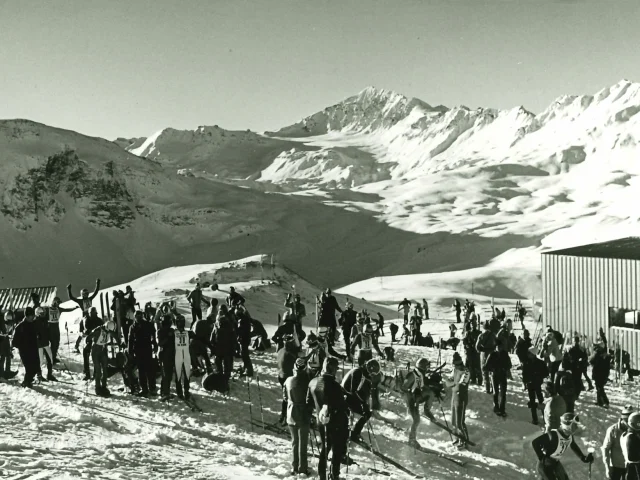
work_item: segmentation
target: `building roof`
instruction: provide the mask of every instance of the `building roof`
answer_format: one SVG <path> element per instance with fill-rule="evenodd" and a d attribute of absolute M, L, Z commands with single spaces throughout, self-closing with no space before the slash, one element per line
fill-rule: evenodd
<path fill-rule="evenodd" d="M 602 258 L 640 260 L 640 237 L 627 237 L 610 241 L 585 245 L 562 249 L 543 252 L 543 254 L 559 255 Z"/>
<path fill-rule="evenodd" d="M 54 286 L 47 286 L 43 287 L 33 287 L 4 289 L 0 289 L 0 305 L 4 311 L 10 307 L 14 310 L 20 310 L 25 308 L 31 304 L 31 293 L 39 293 L 41 304 L 50 306 L 57 292 L 57 288 Z"/>

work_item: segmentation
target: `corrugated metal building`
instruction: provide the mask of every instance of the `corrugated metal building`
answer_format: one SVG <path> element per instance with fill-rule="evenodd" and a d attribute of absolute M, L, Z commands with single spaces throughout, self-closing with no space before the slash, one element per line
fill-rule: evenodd
<path fill-rule="evenodd" d="M 561 332 L 577 331 L 595 339 L 600 327 L 602 327 L 608 338 L 610 349 L 620 341 L 623 349 L 631 354 L 632 368 L 639 368 L 640 359 L 640 237 L 632 237 L 611 241 L 546 252 L 542 253 L 542 271 L 543 321 Z"/>
<path fill-rule="evenodd" d="M 50 306 L 57 292 L 57 288 L 54 286 L 46 286 L 44 287 L 30 287 L 22 288 L 0 289 L 0 304 L 3 310 L 7 310 L 11 307 L 14 310 L 22 310 L 31 304 L 31 293 L 39 293 L 41 303 L 44 305 Z"/>

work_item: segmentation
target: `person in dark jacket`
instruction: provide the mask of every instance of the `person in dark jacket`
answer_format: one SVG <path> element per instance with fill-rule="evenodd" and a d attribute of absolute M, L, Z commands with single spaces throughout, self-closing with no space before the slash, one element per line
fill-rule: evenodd
<path fill-rule="evenodd" d="M 343 313 L 343 311 L 340 307 L 330 288 L 327 288 L 319 300 L 320 317 L 318 327 L 327 327 L 329 331 L 327 338 L 328 343 L 333 345 L 337 326 L 336 323 L 335 312 Z"/>
<path fill-rule="evenodd" d="M 4 312 L 0 312 L 0 379 L 12 379 L 17 375 L 18 371 L 11 371 L 11 335 L 13 331 L 13 312 L 9 311 Z M 0 310 L 3 308 L 0 305 Z"/>
<path fill-rule="evenodd" d="M 371 392 L 371 382 L 370 373 L 365 365 L 354 368 L 347 373 L 342 381 L 342 386 L 346 393 L 346 400 L 350 410 L 354 414 L 360 415 L 359 419 L 356 423 L 351 432 L 351 439 L 356 441 L 361 440 L 360 436 L 364 427 L 369 420 L 372 414 L 369 404 Z"/>
<path fill-rule="evenodd" d="M 297 323 L 302 324 L 302 320 L 306 317 L 306 310 L 305 306 L 301 302 L 301 298 L 299 294 L 296 294 L 294 298 L 290 292 L 286 298 L 285 303 L 285 307 L 289 308 L 289 313 L 293 315 Z"/>
<path fill-rule="evenodd" d="M 555 377 L 554 382 L 556 391 L 565 401 L 568 413 L 574 413 L 575 404 L 578 394 L 575 380 L 575 376 L 572 370 L 572 366 L 570 358 L 565 354 L 561 362 L 561 366 Z"/>
<path fill-rule="evenodd" d="M 351 334 L 353 329 L 357 322 L 357 315 L 354 309 L 352 303 L 348 302 L 345 310 L 343 311 L 339 320 L 339 323 L 341 327 L 345 345 L 345 349 L 348 355 L 347 358 L 351 362 Z"/>
<path fill-rule="evenodd" d="M 302 347 L 302 343 L 306 337 L 306 333 L 303 331 L 302 326 L 296 321 L 296 317 L 287 312 L 283 318 L 283 325 L 279 326 L 272 338 L 272 340 L 277 346 L 277 352 L 284 347 L 284 339 L 287 335 L 291 335 L 295 344 L 299 352 Z"/>
<path fill-rule="evenodd" d="M 577 397 L 584 388 L 582 382 L 582 376 L 586 378 L 588 385 L 588 389 L 590 392 L 593 388 L 591 380 L 588 376 L 587 372 L 588 364 L 588 357 L 586 351 L 580 344 L 580 337 L 576 335 L 574 338 L 574 343 L 568 351 L 567 353 L 570 359 L 572 366 L 572 371 L 574 376 L 574 380 L 576 385 Z"/>
<path fill-rule="evenodd" d="M 37 329 L 35 322 L 35 310 L 31 307 L 25 307 L 25 318 L 16 326 L 12 342 L 12 346 L 18 350 L 20 357 L 25 369 L 25 375 L 22 384 L 23 387 L 31 387 L 39 369 L 39 355 Z"/>
<path fill-rule="evenodd" d="M 209 300 L 206 299 L 202 293 L 201 286 L 199 282 L 197 282 L 194 290 L 188 293 L 187 300 L 190 304 L 191 308 L 192 320 L 192 325 L 198 320 L 202 320 L 202 304 L 209 306 L 210 304 Z"/>
<path fill-rule="evenodd" d="M 134 323 L 130 329 L 128 350 L 129 354 L 137 365 L 139 374 L 139 381 L 141 390 L 138 395 L 144 397 L 157 395 L 155 367 L 153 355 L 157 352 L 158 348 L 156 337 L 156 329 L 154 323 L 145 320 L 144 313 L 140 310 L 135 311 Z"/>
<path fill-rule="evenodd" d="M 163 318 L 160 327 L 157 331 L 158 354 L 162 375 L 160 390 L 161 400 L 168 401 L 170 397 L 171 382 L 174 374 L 175 366 L 175 336 L 173 326 L 173 317 L 167 313 Z"/>
<path fill-rule="evenodd" d="M 348 405 L 344 397 L 344 392 L 341 386 L 336 380 L 335 376 L 338 370 L 338 360 L 330 357 L 324 360 L 322 374 L 311 381 L 308 388 L 307 403 L 311 409 L 315 409 L 318 421 L 321 443 L 321 449 L 318 464 L 318 473 L 321 480 L 327 480 L 327 461 L 329 451 L 333 451 L 331 465 L 331 479 L 336 480 L 340 479 L 340 467 L 342 459 L 346 453 L 349 433 L 349 412 Z"/>
<path fill-rule="evenodd" d="M 85 345 L 82 351 L 83 356 L 84 378 L 85 381 L 91 380 L 90 361 L 92 349 L 92 342 L 88 335 L 91 331 L 100 326 L 104 323 L 103 319 L 98 316 L 97 311 L 95 307 L 91 307 L 85 314 L 85 316 L 80 324 L 80 331 L 85 339 Z"/>
<path fill-rule="evenodd" d="M 374 332 L 371 324 L 365 324 L 364 331 L 356 336 L 351 346 L 351 358 L 355 355 L 356 348 L 360 348 L 360 350 L 366 357 L 365 362 L 373 358 L 372 348 L 376 351 L 381 358 L 384 358 L 384 354 L 379 347 L 377 336 Z"/>
<path fill-rule="evenodd" d="M 607 408 L 609 405 L 609 401 L 604 388 L 608 381 L 611 367 L 611 358 L 606 349 L 600 344 L 596 344 L 594 347 L 594 352 L 589 361 L 592 366 L 592 376 L 596 391 L 596 405 Z"/>
<path fill-rule="evenodd" d="M 311 420 L 311 416 L 312 410 L 307 402 L 307 395 L 309 387 L 309 378 L 305 371 L 306 365 L 304 359 L 300 358 L 295 361 L 295 375 L 289 376 L 286 380 L 283 386 L 283 401 L 287 405 L 286 410 L 286 419 L 291 436 L 292 446 L 292 474 L 296 475 L 299 474 L 308 475 L 307 449 Z"/>
<path fill-rule="evenodd" d="M 393 343 L 397 341 L 399 341 L 400 340 L 396 339 L 396 336 L 399 330 L 399 328 L 395 323 L 391 323 L 389 326 L 389 328 L 391 335 L 391 343 Z"/>
<path fill-rule="evenodd" d="M 462 307 L 460 302 L 459 299 L 456 299 L 453 305 L 456 315 L 456 323 L 460 323 L 462 322 L 461 317 Z"/>
<path fill-rule="evenodd" d="M 225 380 L 226 391 L 229 391 L 229 382 L 233 368 L 234 359 L 234 355 L 237 345 L 237 335 L 234 320 L 230 312 L 226 311 L 225 305 L 222 305 L 212 331 L 210 340 L 213 350 L 217 372 L 223 376 Z"/>
<path fill-rule="evenodd" d="M 628 421 L 628 430 L 621 437 L 620 441 L 625 463 L 625 480 L 640 480 L 640 413 L 637 412 L 630 415 Z"/>
<path fill-rule="evenodd" d="M 53 356 L 51 350 L 48 323 L 48 318 L 45 310 L 42 306 L 35 309 L 36 316 L 35 323 L 37 331 L 39 354 L 39 366 L 38 377 L 40 381 L 44 381 L 42 370 L 42 365 L 47 365 L 47 375 L 46 380 L 51 381 L 58 381 L 53 375 Z"/>
<path fill-rule="evenodd" d="M 233 286 L 229 288 L 230 293 L 226 298 L 226 305 L 230 308 L 240 305 L 244 305 L 246 301 L 244 297 L 236 291 Z"/>
<path fill-rule="evenodd" d="M 384 331 L 384 318 L 380 312 L 377 312 L 376 333 L 379 336 L 385 336 Z"/>
<path fill-rule="evenodd" d="M 608 350 L 608 343 L 607 338 L 604 331 L 602 327 L 600 327 L 598 337 L 599 335 L 599 343 L 602 343 L 603 345 L 604 350 Z"/>
<path fill-rule="evenodd" d="M 573 435 L 579 430 L 578 419 L 573 413 L 565 413 L 561 419 L 561 424 L 559 428 L 542 434 L 532 441 L 532 446 L 538 459 L 537 469 L 541 480 L 566 480 L 569 478 L 560 460 L 569 446 L 573 452 L 580 458 L 583 463 L 591 463 L 595 460 L 592 452 L 585 456 L 577 444 Z"/>
<path fill-rule="evenodd" d="M 504 343 L 498 343 L 495 348 L 494 352 L 489 355 L 484 366 L 486 370 L 492 374 L 493 390 L 494 413 L 500 416 L 505 416 L 507 381 L 510 371 L 512 365 Z"/>
<path fill-rule="evenodd" d="M 476 349 L 478 339 L 481 333 L 478 327 L 476 321 L 472 319 L 471 322 L 471 330 L 467 332 L 463 340 L 463 344 L 466 355 L 466 367 L 468 368 L 471 377 L 470 382 L 482 386 L 482 368 L 480 354 Z"/>
<path fill-rule="evenodd" d="M 529 349 L 533 346 L 529 331 L 525 329 L 523 332 L 523 336 L 518 338 L 515 348 L 515 352 L 521 364 L 525 363 L 528 357 Z"/>
<path fill-rule="evenodd" d="M 81 290 L 81 298 L 79 299 L 74 296 L 71 291 L 72 286 L 71 284 L 67 285 L 67 289 L 68 295 L 70 300 L 76 303 L 81 309 L 83 313 L 89 312 L 92 306 L 92 302 L 98 294 L 100 287 L 100 279 L 96 279 L 96 283 L 94 292 L 90 296 L 88 291 L 86 288 Z"/>
<path fill-rule="evenodd" d="M 242 375 L 252 377 L 253 375 L 253 366 L 250 356 L 249 347 L 251 343 L 252 321 L 248 312 L 244 306 L 238 305 L 235 309 L 235 315 L 237 319 L 237 334 L 241 357 L 243 362 L 243 368 Z"/>
<path fill-rule="evenodd" d="M 529 399 L 528 406 L 531 411 L 533 425 L 538 425 L 538 406 L 542 407 L 544 403 L 544 399 L 542 391 L 542 385 L 549 374 L 548 369 L 545 362 L 536 356 L 534 352 L 535 348 L 531 348 L 527 353 L 525 360 L 522 364 L 522 380 L 527 390 Z"/>
<path fill-rule="evenodd" d="M 213 347 L 211 343 L 211 335 L 215 322 L 215 318 L 207 317 L 207 318 L 198 320 L 191 326 L 194 336 L 190 338 L 190 353 L 193 370 L 193 375 L 198 376 L 203 374 L 201 367 L 203 362 L 207 373 L 212 373 L 213 370 L 209 356 L 209 351 L 213 352 Z"/>
<path fill-rule="evenodd" d="M 287 335 L 284 339 L 284 347 L 277 352 L 276 356 L 278 371 L 278 381 L 283 388 L 286 380 L 294 374 L 294 368 L 297 358 L 297 348 L 291 335 Z M 279 419 L 279 424 L 285 424 L 286 420 L 286 415 L 287 403 L 283 400 L 281 407 L 281 413 Z M 304 362 L 304 366 L 306 369 L 306 362 Z"/>
<path fill-rule="evenodd" d="M 495 350 L 496 340 L 495 334 L 491 331 L 489 322 L 484 322 L 484 331 L 479 336 L 476 345 L 476 349 L 481 355 L 481 360 L 482 370 L 486 393 L 492 393 L 491 382 L 489 376 L 489 371 L 485 367 L 486 361 L 490 353 Z"/>

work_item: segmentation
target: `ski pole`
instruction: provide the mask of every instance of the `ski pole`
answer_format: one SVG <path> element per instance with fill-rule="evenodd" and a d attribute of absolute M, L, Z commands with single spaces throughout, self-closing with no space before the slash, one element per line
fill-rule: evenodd
<path fill-rule="evenodd" d="M 252 434 L 254 430 L 253 427 L 252 405 L 251 395 L 250 384 L 250 377 L 247 377 L 248 398 L 249 402 L 250 421 Z"/>
<path fill-rule="evenodd" d="M 259 401 L 260 407 L 261 418 L 263 429 L 263 433 L 266 431 L 263 412 L 263 407 L 261 397 L 261 391 L 259 379 L 259 375 L 256 375 L 256 379 L 258 388 Z"/>
<path fill-rule="evenodd" d="M 589 480 L 591 480 L 592 476 L 592 463 L 594 462 L 590 462 L 588 468 Z M 595 451 L 593 447 L 589 447 L 587 452 L 593 456 L 594 451 Z"/>
<path fill-rule="evenodd" d="M 346 472 L 348 476 L 350 460 L 349 454 L 350 440 L 351 435 L 348 436 L 347 442 L 346 457 L 347 467 Z M 349 430 L 350 432 L 352 428 L 353 418 L 353 412 L 350 411 L 349 422 Z"/>
<path fill-rule="evenodd" d="M 373 442 L 374 440 L 376 450 L 379 452 L 380 452 L 380 448 L 378 443 L 377 441 L 377 437 L 374 429 L 373 424 L 370 419 L 368 422 L 368 424 L 369 428 L 373 437 Z M 383 457 L 383 463 L 385 466 L 386 468 L 386 462 Z"/>
<path fill-rule="evenodd" d="M 438 398 L 439 403 L 441 408 L 441 412 L 446 426 L 450 436 L 451 441 L 453 442 L 452 433 L 445 415 L 442 403 L 440 399 Z"/>
<path fill-rule="evenodd" d="M 368 429 L 369 443 L 372 450 L 374 449 L 371 435 L 371 431 L 370 426 Z M 375 453 L 372 458 L 373 463 L 374 471 L 377 471 L 375 460 L 375 455 L 376 457 Z"/>

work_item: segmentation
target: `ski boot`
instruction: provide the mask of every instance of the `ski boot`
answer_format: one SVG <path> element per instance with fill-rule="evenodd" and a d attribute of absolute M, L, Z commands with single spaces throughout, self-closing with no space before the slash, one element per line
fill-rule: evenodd
<path fill-rule="evenodd" d="M 415 448 L 420 448 L 421 446 L 417 440 L 416 438 L 409 438 L 408 443 L 411 446 Z"/>
<path fill-rule="evenodd" d="M 157 397 L 158 395 L 158 393 L 156 389 L 154 389 L 149 391 L 149 396 L 153 397 Z"/>
<path fill-rule="evenodd" d="M 37 377 L 39 381 L 39 382 L 43 383 L 47 382 L 47 379 L 44 378 L 42 374 L 38 374 Z"/>
<path fill-rule="evenodd" d="M 52 381 L 56 382 L 57 380 L 57 378 L 51 373 L 50 372 L 47 376 L 47 381 Z"/>
<path fill-rule="evenodd" d="M 18 371 L 6 371 L 3 376 L 6 380 L 9 380 L 14 378 L 18 373 Z"/>
<path fill-rule="evenodd" d="M 167 394 L 163 395 L 162 395 L 160 399 L 161 402 L 168 402 L 170 400 L 171 396 Z"/>
<path fill-rule="evenodd" d="M 149 392 L 147 391 L 141 390 L 143 391 L 139 391 L 136 395 L 139 397 L 149 398 Z"/>

